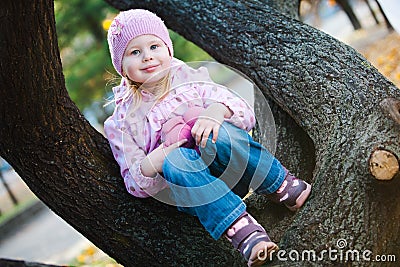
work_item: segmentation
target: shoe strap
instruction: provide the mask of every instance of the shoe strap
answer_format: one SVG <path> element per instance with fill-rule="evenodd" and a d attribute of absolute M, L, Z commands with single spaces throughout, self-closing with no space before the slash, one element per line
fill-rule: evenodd
<path fill-rule="evenodd" d="M 240 245 L 245 241 L 247 237 L 249 237 L 252 233 L 257 232 L 265 233 L 265 231 L 262 227 L 251 222 L 251 223 L 245 226 L 239 230 L 231 237 L 232 243 L 235 249 L 239 249 Z"/>

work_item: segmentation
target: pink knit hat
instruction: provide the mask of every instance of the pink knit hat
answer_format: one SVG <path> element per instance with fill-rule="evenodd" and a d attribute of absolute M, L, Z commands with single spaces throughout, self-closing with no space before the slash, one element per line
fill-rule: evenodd
<path fill-rule="evenodd" d="M 168 48 L 172 57 L 173 55 L 173 47 L 168 30 L 161 18 L 149 11 L 141 9 L 133 9 L 120 12 L 114 19 L 108 31 L 108 35 L 107 36 L 109 48 L 113 65 L 117 72 L 122 76 L 122 61 L 123 55 L 129 42 L 136 37 L 142 35 L 151 34 L 156 36 L 162 40 Z"/>

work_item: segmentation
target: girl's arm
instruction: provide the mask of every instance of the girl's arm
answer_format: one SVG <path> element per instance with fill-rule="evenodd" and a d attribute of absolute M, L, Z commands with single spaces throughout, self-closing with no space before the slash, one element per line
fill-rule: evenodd
<path fill-rule="evenodd" d="M 149 176 L 142 172 L 141 165 L 143 161 L 147 158 L 145 151 L 142 150 L 129 134 L 122 130 L 124 128 L 119 125 L 120 121 L 118 120 L 119 114 L 114 115 L 105 121 L 104 127 L 105 133 L 108 140 L 115 159 L 120 167 L 120 173 L 124 180 L 125 185 L 128 192 L 137 197 L 147 197 L 155 194 L 167 187 L 167 184 L 164 178 L 158 173 L 149 173 Z"/>
<path fill-rule="evenodd" d="M 156 174 L 162 173 L 162 166 L 164 162 L 166 156 L 174 149 L 179 147 L 185 143 L 187 142 L 187 140 L 183 139 L 165 148 L 163 143 L 157 148 L 150 153 L 142 160 L 141 167 L 142 174 L 149 177 L 154 177 L 158 175 Z"/>

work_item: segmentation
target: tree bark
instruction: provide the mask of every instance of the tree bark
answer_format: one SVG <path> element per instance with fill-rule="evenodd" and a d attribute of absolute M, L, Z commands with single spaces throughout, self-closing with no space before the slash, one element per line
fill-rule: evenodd
<path fill-rule="evenodd" d="M 5 259 L 0 259 L 0 266 L 5 267 L 60 267 L 62 266 L 51 265 L 38 263 L 36 262 L 30 262 L 17 260 Z"/>
<path fill-rule="evenodd" d="M 369 172 L 369 156 L 378 149 L 389 151 L 398 159 L 399 152 L 399 125 L 379 105 L 384 98 L 400 99 L 400 91 L 354 50 L 325 34 L 279 12 L 279 1 L 205 1 L 107 1 L 118 9 L 146 8 L 159 14 L 169 27 L 199 45 L 219 61 L 235 68 L 248 75 L 268 97 L 291 116 L 281 115 L 285 131 L 305 142 L 296 146 L 278 145 L 277 156 L 290 165 L 292 155 L 306 155 L 305 162 L 294 171 L 314 183 L 312 195 L 302 210 L 294 214 L 253 195 L 248 201 L 249 208 L 267 229 L 274 240 L 280 240 L 280 248 L 286 250 L 313 250 L 319 253 L 328 248 L 335 249 L 337 240 L 346 239 L 348 249 L 370 250 L 375 254 L 396 254 L 400 243 L 399 226 L 400 206 L 395 203 L 400 194 L 400 180 L 398 173 L 389 181 L 378 181 Z M 24 2 L 5 0 L 0 11 L 0 74 L 0 126 L 0 153 L 15 169 L 35 194 L 55 212 L 100 248 L 125 266 L 167 266 L 178 265 L 208 266 L 214 263 L 220 266 L 239 266 L 243 264 L 241 257 L 223 240 L 213 241 L 200 225 L 197 220 L 153 199 L 137 199 L 127 194 L 106 140 L 92 128 L 69 98 L 64 83 L 56 36 L 52 0 L 36 0 Z M 275 265 L 337 265 L 339 261 L 332 261 L 326 257 L 317 262 L 283 262 L 275 261 Z M 371 266 L 371 262 L 361 262 L 356 265 Z M 297 123 L 301 128 L 292 129 Z"/>

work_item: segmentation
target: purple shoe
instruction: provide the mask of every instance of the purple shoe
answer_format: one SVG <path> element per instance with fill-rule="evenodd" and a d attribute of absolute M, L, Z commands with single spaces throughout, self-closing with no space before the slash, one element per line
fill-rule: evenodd
<path fill-rule="evenodd" d="M 269 199 L 275 203 L 281 203 L 288 207 L 291 211 L 295 211 L 299 209 L 305 202 L 310 194 L 311 190 L 311 185 L 304 181 L 295 177 L 295 176 L 288 172 L 280 188 L 275 192 L 267 196 Z"/>
<path fill-rule="evenodd" d="M 245 212 L 231 226 L 228 230 L 226 234 L 227 239 L 233 244 L 234 248 L 240 252 L 247 262 L 247 265 L 252 267 L 255 266 L 259 266 L 266 262 L 271 260 L 274 252 L 278 250 L 278 246 L 273 242 L 271 241 L 264 228 L 249 214 Z M 232 230 L 235 233 L 230 233 Z M 231 229 L 240 228 L 236 230 Z"/>

